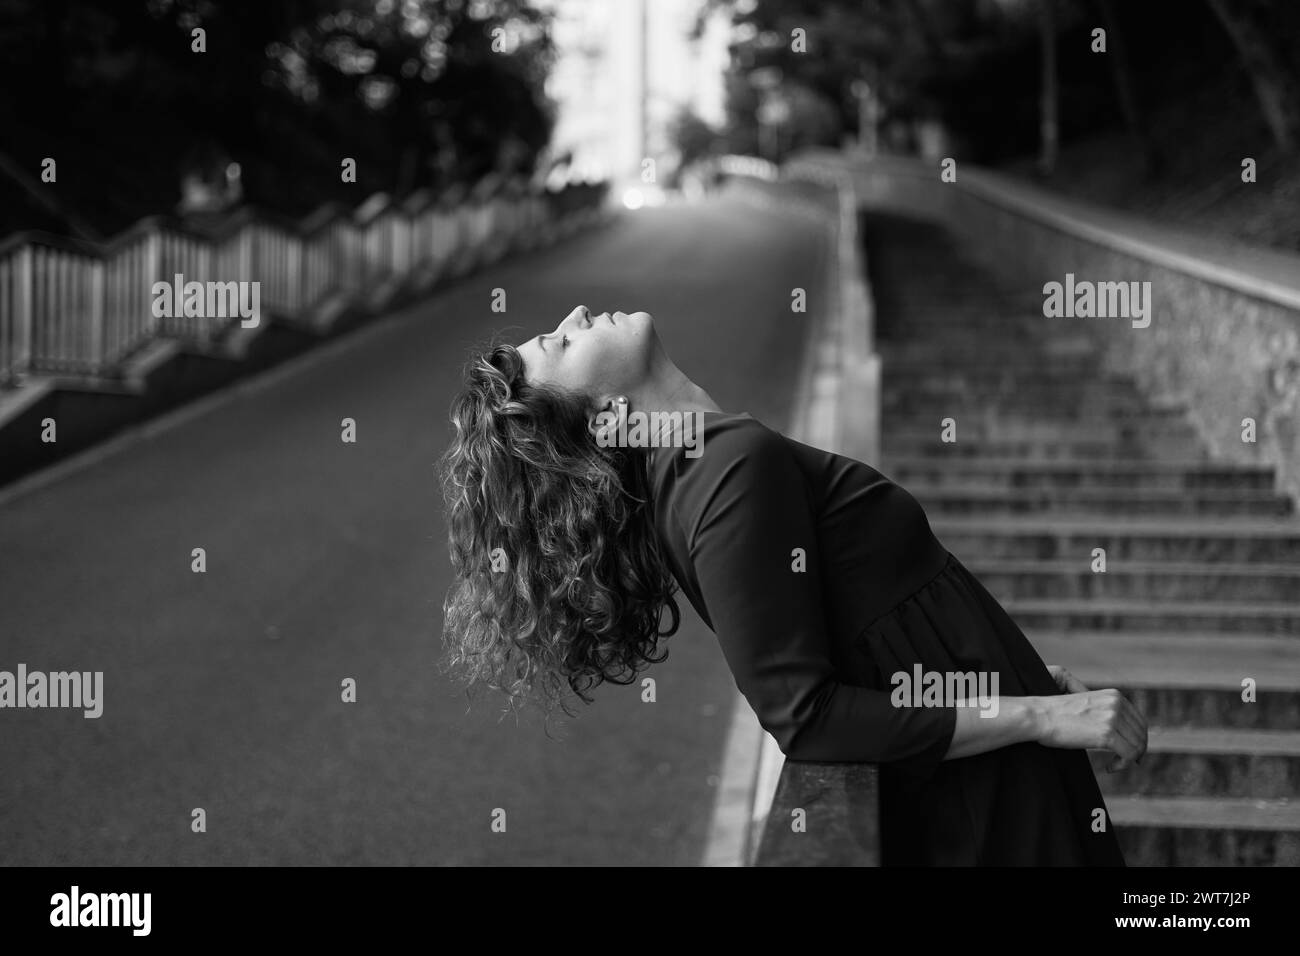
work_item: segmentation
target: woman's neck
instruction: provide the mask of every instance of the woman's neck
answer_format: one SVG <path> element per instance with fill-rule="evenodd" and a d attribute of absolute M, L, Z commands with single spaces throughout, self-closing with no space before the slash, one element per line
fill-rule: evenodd
<path fill-rule="evenodd" d="M 719 412 L 724 411 L 705 390 L 692 381 L 674 365 L 670 361 L 660 374 L 654 376 L 633 397 L 633 407 L 644 412 Z"/>

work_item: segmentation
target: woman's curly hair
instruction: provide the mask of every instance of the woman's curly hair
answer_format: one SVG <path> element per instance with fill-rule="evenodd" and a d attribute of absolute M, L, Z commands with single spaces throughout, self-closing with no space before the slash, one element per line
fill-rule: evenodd
<path fill-rule="evenodd" d="M 449 412 L 455 438 L 441 460 L 441 481 L 447 512 L 451 563 L 455 578 L 444 603 L 444 640 L 449 648 L 449 669 L 458 670 L 469 688 L 483 684 L 505 693 L 510 709 L 535 697 L 549 716 L 557 702 L 572 717 L 563 699 L 571 693 L 590 704 L 590 691 L 604 681 L 630 685 L 645 665 L 665 660 L 667 651 L 655 657 L 658 639 L 675 633 L 680 623 L 675 581 L 661 556 L 654 528 L 647 449 L 598 446 L 587 426 L 594 407 L 585 396 L 524 380 L 522 355 L 511 345 L 490 343 L 475 350 L 464 370 L 464 383 Z M 667 629 L 659 628 L 665 608 L 672 619 Z"/>

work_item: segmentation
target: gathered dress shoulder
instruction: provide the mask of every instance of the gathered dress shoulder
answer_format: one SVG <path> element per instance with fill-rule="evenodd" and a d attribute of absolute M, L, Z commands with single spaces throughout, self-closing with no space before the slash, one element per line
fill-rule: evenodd
<path fill-rule="evenodd" d="M 867 464 L 792 440 L 746 413 L 705 413 L 698 458 L 679 448 L 650 449 L 653 515 L 662 553 L 687 599 L 716 636 L 738 688 L 788 759 L 830 762 L 870 762 L 880 765 L 882 864 L 889 865 L 1125 865 L 1087 753 L 1027 742 L 968 757 L 944 760 L 955 729 L 956 703 L 897 704 L 895 674 L 996 673 L 999 696 L 1041 696 L 1061 693 L 1036 650 L 1000 604 L 935 536 L 921 506 L 910 493 Z"/>

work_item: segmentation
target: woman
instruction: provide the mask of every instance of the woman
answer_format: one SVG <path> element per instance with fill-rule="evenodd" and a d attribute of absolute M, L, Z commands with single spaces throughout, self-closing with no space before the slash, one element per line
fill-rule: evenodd
<path fill-rule="evenodd" d="M 1124 865 L 1085 748 L 1112 751 L 1111 770 L 1123 769 L 1146 753 L 1147 731 L 1143 716 L 1115 690 L 1090 691 L 1061 668 L 1048 668 L 1001 606 L 937 540 L 914 497 L 865 464 L 790 440 L 745 413 L 726 413 L 666 356 L 647 312 L 594 314 L 579 306 L 552 333 L 486 350 L 472 359 L 450 415 L 456 433 L 443 472 L 455 582 L 444 604 L 452 664 L 517 701 L 536 693 L 550 706 L 572 692 L 589 703 L 588 690 L 605 680 L 629 684 L 656 656 L 657 639 L 677 631 L 677 587 L 714 631 L 741 692 L 789 759 L 864 762 L 880 763 L 882 858 L 884 865 Z M 657 447 L 621 447 L 609 441 L 610 415 L 676 411 L 704 421 L 702 453 L 691 456 L 662 435 Z M 912 674 L 981 674 L 998 694 L 992 702 L 895 693 Z"/>

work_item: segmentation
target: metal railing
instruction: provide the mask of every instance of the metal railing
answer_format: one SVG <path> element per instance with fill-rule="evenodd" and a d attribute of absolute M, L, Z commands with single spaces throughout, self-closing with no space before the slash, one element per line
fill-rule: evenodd
<path fill-rule="evenodd" d="M 510 182 L 497 189 L 458 189 L 438 197 L 422 191 L 399 203 L 379 193 L 352 210 L 329 204 L 298 222 L 245 207 L 211 230 L 197 230 L 167 216 L 148 217 L 101 245 L 41 232 L 20 232 L 0 242 L 0 386 L 17 386 L 31 373 L 116 377 L 123 362 L 155 338 L 166 337 L 202 344 L 214 342 L 240 321 L 239 316 L 154 315 L 154 283 L 172 283 L 178 273 L 185 281 L 258 282 L 262 312 L 293 324 L 327 300 L 421 277 L 432 282 L 444 275 L 460 275 L 515 248 L 535 246 L 540 230 L 602 200 L 606 184 L 577 184 L 556 192 L 534 192 Z"/>

